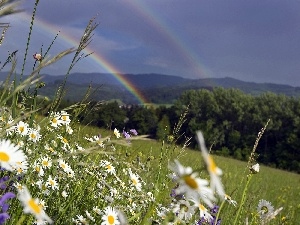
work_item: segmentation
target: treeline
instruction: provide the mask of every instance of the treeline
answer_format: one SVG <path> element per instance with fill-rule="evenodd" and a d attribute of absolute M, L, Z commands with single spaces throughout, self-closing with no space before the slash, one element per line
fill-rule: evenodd
<path fill-rule="evenodd" d="M 116 127 L 121 130 L 134 128 L 141 134 L 149 134 L 151 138 L 162 139 L 170 138 L 183 113 L 187 112 L 184 117 L 184 122 L 181 127 L 178 138 L 178 143 L 183 144 L 189 136 L 193 138 L 190 141 L 190 147 L 196 148 L 197 144 L 194 138 L 196 130 L 203 130 L 206 140 L 207 146 L 211 146 L 214 153 L 242 160 L 247 160 L 257 137 L 258 132 L 263 128 L 269 119 L 270 121 L 264 134 L 260 141 L 257 149 L 258 157 L 258 161 L 267 165 L 279 168 L 300 172 L 300 144 L 299 140 L 300 134 L 300 99 L 271 93 L 267 93 L 257 96 L 246 94 L 236 89 L 229 89 L 217 88 L 212 90 L 203 89 L 197 90 L 190 90 L 181 95 L 172 107 L 145 107 L 136 105 L 120 107 L 117 102 L 102 104 L 91 104 L 88 111 L 80 116 L 81 122 L 87 123 L 101 127 L 111 128 Z"/>

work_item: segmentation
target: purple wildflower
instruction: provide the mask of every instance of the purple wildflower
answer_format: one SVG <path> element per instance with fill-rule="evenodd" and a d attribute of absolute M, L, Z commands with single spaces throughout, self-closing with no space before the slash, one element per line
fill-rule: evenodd
<path fill-rule="evenodd" d="M 210 210 L 212 214 L 214 214 L 218 213 L 219 207 L 220 206 L 216 205 L 212 208 L 210 209 L 212 210 Z"/>
<path fill-rule="evenodd" d="M 210 222 L 210 225 L 221 225 L 221 219 L 218 219 L 216 223 L 216 217 L 213 216 L 213 217 Z"/>
<path fill-rule="evenodd" d="M 7 186 L 6 181 L 9 180 L 9 176 L 5 176 L 1 178 L 0 179 L 0 189 L 2 189 L 3 190 L 7 188 Z"/>
<path fill-rule="evenodd" d="M 0 213 L 0 224 L 4 224 L 6 220 L 10 218 L 10 216 L 6 213 Z"/>
<path fill-rule="evenodd" d="M 123 130 L 123 134 L 126 139 L 130 138 L 131 137 L 129 133 Z"/>
<path fill-rule="evenodd" d="M 8 192 L 4 194 L 0 199 L 0 207 L 1 207 L 3 212 L 7 212 L 7 211 L 9 207 L 8 203 L 7 205 L 6 202 L 7 200 L 11 198 L 14 198 L 15 196 L 15 194 L 11 192 Z"/>
<path fill-rule="evenodd" d="M 134 129 L 130 129 L 130 131 L 133 135 L 137 136 L 135 135 L 138 135 L 138 132 Z"/>

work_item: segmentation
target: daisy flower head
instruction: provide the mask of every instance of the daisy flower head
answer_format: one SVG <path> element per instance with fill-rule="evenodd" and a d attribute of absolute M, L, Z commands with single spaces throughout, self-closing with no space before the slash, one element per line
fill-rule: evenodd
<path fill-rule="evenodd" d="M 225 194 L 225 193 L 222 182 L 220 177 L 222 174 L 222 170 L 219 168 L 217 166 L 214 161 L 212 157 L 209 153 L 206 147 L 203 135 L 201 131 L 197 131 L 196 135 L 201 151 L 202 155 L 207 166 L 207 169 L 210 175 L 211 181 L 211 188 L 218 193 L 218 195 L 222 198 L 224 198 Z"/>
<path fill-rule="evenodd" d="M 117 211 L 113 208 L 109 206 L 104 209 L 104 215 L 102 217 L 103 223 L 102 221 L 101 225 L 119 225 L 120 223 L 119 218 L 118 220 L 118 215 Z"/>
<path fill-rule="evenodd" d="M 65 111 L 61 111 L 60 115 L 61 115 L 60 119 L 62 120 L 62 124 L 67 125 L 69 125 L 71 121 L 70 119 L 70 115 Z"/>
<path fill-rule="evenodd" d="M 130 181 L 131 179 L 131 184 L 139 191 L 141 191 L 141 187 L 142 185 L 139 179 L 139 176 L 136 174 L 130 171 L 129 170 Z"/>
<path fill-rule="evenodd" d="M 39 133 L 39 131 L 35 129 L 29 128 L 28 133 L 29 140 L 34 142 L 34 143 L 40 140 L 41 136 Z"/>
<path fill-rule="evenodd" d="M 52 177 L 50 174 L 46 183 L 46 185 L 52 188 L 52 190 L 58 189 L 59 187 L 58 186 L 58 182 L 57 184 L 56 178 L 52 178 Z"/>
<path fill-rule="evenodd" d="M 211 202 L 215 201 L 215 198 L 212 189 L 208 187 L 209 182 L 196 176 L 199 175 L 195 172 L 193 172 L 191 167 L 185 167 L 181 165 L 178 161 L 179 160 L 175 160 L 174 164 L 170 164 L 169 167 L 176 174 L 175 179 L 179 184 L 179 185 L 175 190 L 175 194 L 178 195 L 183 194 L 187 196 L 188 198 L 195 199 L 201 198 L 208 206 L 212 207 L 213 203 Z"/>
<path fill-rule="evenodd" d="M 187 221 L 191 219 L 194 213 L 195 209 L 195 207 L 191 205 L 189 201 L 185 200 L 180 200 L 176 202 L 173 207 L 172 212 L 175 213 L 180 220 L 183 220 Z"/>
<path fill-rule="evenodd" d="M 115 174 L 115 169 L 114 165 L 113 167 L 111 163 L 105 160 L 102 160 L 100 164 L 100 166 L 104 167 L 106 169 L 106 173 L 107 172 L 111 174 Z"/>
<path fill-rule="evenodd" d="M 52 223 L 53 222 L 50 218 L 45 212 L 40 204 L 38 199 L 33 199 L 26 186 L 25 185 L 23 191 L 19 191 L 18 189 L 18 198 L 22 204 L 24 213 L 28 213 L 33 214 L 36 218 L 38 222 L 47 221 L 48 223 Z"/>
<path fill-rule="evenodd" d="M 52 165 L 52 161 L 49 157 L 45 156 L 47 157 L 43 157 L 41 160 L 41 166 L 44 168 L 50 168 Z"/>
<path fill-rule="evenodd" d="M 29 124 L 28 126 L 28 124 L 23 122 L 24 121 L 19 121 L 19 122 L 15 127 L 16 133 L 21 134 L 19 135 L 23 136 L 27 135 L 28 131 Z"/>
<path fill-rule="evenodd" d="M 21 150 L 16 146 L 8 140 L 1 140 L 0 143 L 0 166 L 5 169 L 11 171 L 15 170 L 13 169 L 19 167 L 20 162 L 24 162 L 24 165 L 27 165 L 27 159 L 23 151 Z"/>
<path fill-rule="evenodd" d="M 61 117 L 59 113 L 54 113 L 54 114 L 52 113 L 50 117 L 50 126 L 51 126 L 55 128 L 59 127 L 63 122 L 60 118 Z"/>
<path fill-rule="evenodd" d="M 35 53 L 33 56 L 34 59 L 38 61 L 41 61 L 42 59 L 42 55 L 38 53 Z"/>
<path fill-rule="evenodd" d="M 234 199 L 233 201 L 232 199 L 229 195 L 225 194 L 224 197 L 227 202 L 228 200 L 228 202 L 236 207 L 237 203 Z"/>
<path fill-rule="evenodd" d="M 119 129 L 114 128 L 114 135 L 118 138 L 122 137 L 121 136 L 119 131 L 117 130 Z"/>
<path fill-rule="evenodd" d="M 259 202 L 258 206 L 257 207 L 257 211 L 261 219 L 261 220 L 265 220 L 268 217 L 273 214 L 274 210 L 274 208 L 269 201 L 268 201 L 261 199 Z"/>

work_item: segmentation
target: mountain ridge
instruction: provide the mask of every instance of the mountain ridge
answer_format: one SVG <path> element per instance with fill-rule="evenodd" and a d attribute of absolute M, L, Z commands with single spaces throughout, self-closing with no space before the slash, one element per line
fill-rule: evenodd
<path fill-rule="evenodd" d="M 140 91 L 142 95 L 143 95 L 153 103 L 171 103 L 185 91 L 192 89 L 198 89 L 202 88 L 211 89 L 218 87 L 229 88 L 236 88 L 248 94 L 257 95 L 267 92 L 272 92 L 276 94 L 281 94 L 298 97 L 300 96 L 300 87 L 295 87 L 286 84 L 260 83 L 244 81 L 230 77 L 218 78 L 203 78 L 197 79 L 185 78 L 178 76 L 152 73 L 146 74 L 121 74 L 117 76 L 107 73 L 73 73 L 68 76 L 67 83 L 67 91 L 71 92 L 65 97 L 74 101 L 79 100 L 73 94 L 77 92 L 78 98 L 83 96 L 81 92 L 88 90 L 87 89 L 90 84 L 96 91 L 97 88 L 96 100 L 109 100 L 109 98 L 118 99 L 126 103 L 137 103 L 137 99 L 130 93 L 128 85 L 132 85 Z M 39 93 L 42 95 L 53 96 L 55 90 L 64 79 L 64 75 L 56 75 L 41 74 L 41 81 L 46 82 L 46 87 L 41 89 Z M 5 81 L 7 74 L 6 72 L 0 72 L 0 80 Z M 15 76 L 11 77 L 12 81 L 16 75 L 17 81 L 20 75 L 16 74 Z M 22 79 L 24 80 L 26 76 Z"/>

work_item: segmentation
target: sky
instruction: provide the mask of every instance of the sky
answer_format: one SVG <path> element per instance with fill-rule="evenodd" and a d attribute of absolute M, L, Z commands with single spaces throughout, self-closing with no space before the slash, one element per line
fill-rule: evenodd
<path fill-rule="evenodd" d="M 25 69 L 25 73 L 29 73 L 32 69 L 34 62 L 32 55 L 41 51 L 45 52 L 59 30 L 60 32 L 49 52 L 51 57 L 62 51 L 77 44 L 89 20 L 94 17 L 99 26 L 95 30 L 91 43 L 84 53 L 94 52 L 94 56 L 85 58 L 74 67 L 72 72 L 91 72 L 108 73 L 113 72 L 139 74 L 144 73 L 148 74 L 155 73 L 179 76 L 194 79 L 231 77 L 245 81 L 264 82 L 300 86 L 300 0 L 294 0 L 285 1 L 279 0 L 254 0 L 248 1 L 232 0 L 99 0 L 40 0 L 36 13 L 36 18 L 31 37 Z M 31 16 L 35 1 L 31 0 L 25 0 L 19 6 L 24 12 L 0 18 L 0 22 L 10 22 L 11 27 L 7 31 L 4 42 L 0 49 L 0 61 L 5 61 L 7 53 L 18 49 L 17 58 L 17 71 L 21 71 L 28 36 Z M 54 75 L 64 75 L 73 57 L 69 56 L 46 68 L 42 72 Z"/>

